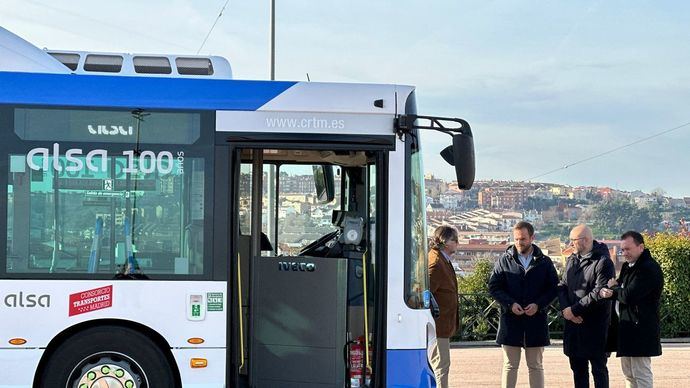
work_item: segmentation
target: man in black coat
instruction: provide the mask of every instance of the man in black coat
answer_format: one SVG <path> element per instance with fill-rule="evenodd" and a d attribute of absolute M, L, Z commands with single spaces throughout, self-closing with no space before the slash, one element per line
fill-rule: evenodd
<path fill-rule="evenodd" d="M 611 302 L 600 297 L 599 291 L 606 286 L 609 279 L 616 273 L 606 244 L 594 241 L 591 229 L 584 225 L 577 225 L 570 233 L 570 244 L 575 252 L 568 257 L 562 280 L 558 287 L 559 302 L 565 322 L 563 349 L 568 358 L 573 375 L 575 388 L 589 388 L 589 364 L 591 364 L 594 383 L 596 388 L 609 388 L 606 346 L 611 313 Z"/>
<path fill-rule="evenodd" d="M 648 249 L 645 249 L 643 236 L 639 233 L 634 231 L 628 231 L 621 236 L 622 242 L 621 249 L 626 261 L 623 265 L 618 279 L 611 279 L 608 284 L 609 288 L 605 288 L 600 291 L 600 296 L 604 298 L 610 298 L 615 301 L 615 314 L 614 319 L 618 319 L 617 332 L 617 357 L 621 357 L 621 363 L 627 386 L 644 388 L 653 386 L 653 376 L 651 368 L 651 357 L 661 355 L 660 332 L 660 299 L 663 288 L 663 274 L 659 265 L 653 258 Z"/>
<path fill-rule="evenodd" d="M 515 388 L 522 349 L 524 348 L 529 374 L 530 388 L 544 388 L 544 375 L 542 363 L 544 346 L 550 345 L 547 318 L 547 308 L 556 296 L 556 287 L 558 283 L 558 277 L 551 259 L 547 256 L 534 244 L 534 227 L 530 224 L 523 221 L 516 224 L 513 229 L 514 243 L 496 263 L 489 281 L 489 290 L 492 296 L 501 306 L 501 316 L 496 342 L 502 346 L 504 357 L 502 388 Z"/>

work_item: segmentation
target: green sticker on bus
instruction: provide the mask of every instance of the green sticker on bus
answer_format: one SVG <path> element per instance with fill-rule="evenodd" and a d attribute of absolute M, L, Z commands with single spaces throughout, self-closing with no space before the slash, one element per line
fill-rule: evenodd
<path fill-rule="evenodd" d="M 214 311 L 223 311 L 223 293 L 219 292 L 211 292 L 207 294 L 207 311 L 211 312 Z"/>

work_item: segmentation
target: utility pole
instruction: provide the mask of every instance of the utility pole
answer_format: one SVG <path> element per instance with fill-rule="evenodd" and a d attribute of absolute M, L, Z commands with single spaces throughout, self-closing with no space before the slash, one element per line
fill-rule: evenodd
<path fill-rule="evenodd" d="M 270 80 L 275 80 L 275 0 L 270 0 Z"/>
<path fill-rule="evenodd" d="M 277 169 L 277 165 L 268 165 L 267 184 L 268 184 L 267 195 L 268 199 L 267 220 L 267 234 L 273 243 L 274 253 L 277 254 L 278 250 L 277 215 L 278 211 L 277 207 L 278 205 L 276 187 L 276 179 L 278 179 Z M 270 80 L 275 80 L 275 0 L 270 0 Z"/>

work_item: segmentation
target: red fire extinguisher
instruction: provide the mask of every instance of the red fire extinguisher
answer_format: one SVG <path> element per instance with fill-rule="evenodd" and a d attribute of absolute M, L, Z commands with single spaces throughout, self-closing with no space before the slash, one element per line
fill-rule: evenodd
<path fill-rule="evenodd" d="M 349 378 L 350 383 L 349 388 L 359 388 L 363 386 L 364 368 L 364 337 L 360 337 L 355 340 L 349 342 L 348 350 Z"/>

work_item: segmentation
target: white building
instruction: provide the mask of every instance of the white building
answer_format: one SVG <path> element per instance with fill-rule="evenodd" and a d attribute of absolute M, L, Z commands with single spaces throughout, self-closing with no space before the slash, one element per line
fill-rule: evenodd
<path fill-rule="evenodd" d="M 454 210 L 459 208 L 464 197 L 464 193 L 452 190 L 448 190 L 439 196 L 439 202 L 447 209 Z"/>
<path fill-rule="evenodd" d="M 530 196 L 538 199 L 547 200 L 552 200 L 553 198 L 553 193 L 550 191 L 546 189 L 542 188 L 538 188 L 531 193 Z"/>

